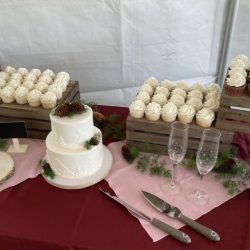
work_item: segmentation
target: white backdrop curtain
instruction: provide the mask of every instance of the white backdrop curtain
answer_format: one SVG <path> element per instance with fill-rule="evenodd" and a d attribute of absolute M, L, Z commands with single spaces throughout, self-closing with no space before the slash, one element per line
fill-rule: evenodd
<path fill-rule="evenodd" d="M 1 67 L 11 66 L 16 68 L 23 67 L 29 69 L 38 68 L 42 71 L 49 68 L 55 72 L 64 71 L 69 73 L 72 80 L 78 80 L 80 84 L 81 97 L 86 101 L 93 101 L 104 105 L 127 106 L 133 101 L 139 87 L 148 77 L 154 76 L 160 81 L 167 79 L 174 81 L 183 80 L 190 84 L 199 81 L 206 85 L 212 82 L 217 82 L 218 78 L 230 3 L 230 0 L 70 0 L 0 0 L 0 53 Z M 234 56 L 243 53 L 250 57 L 248 27 L 250 1 L 246 0 L 241 0 L 239 5 L 237 18 L 228 61 Z"/>

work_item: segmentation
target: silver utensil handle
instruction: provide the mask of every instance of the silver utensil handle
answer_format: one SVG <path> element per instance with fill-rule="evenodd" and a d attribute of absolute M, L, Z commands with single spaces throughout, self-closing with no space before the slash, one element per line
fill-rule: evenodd
<path fill-rule="evenodd" d="M 186 234 L 179 230 L 178 230 L 155 218 L 152 218 L 150 222 L 151 222 L 151 224 L 165 232 L 184 243 L 191 243 L 191 238 Z"/>
<path fill-rule="evenodd" d="M 179 218 L 180 221 L 185 224 L 189 226 L 206 237 L 210 239 L 215 241 L 219 241 L 220 240 L 220 236 L 214 231 L 206 227 L 191 219 L 183 215 L 180 215 Z"/>

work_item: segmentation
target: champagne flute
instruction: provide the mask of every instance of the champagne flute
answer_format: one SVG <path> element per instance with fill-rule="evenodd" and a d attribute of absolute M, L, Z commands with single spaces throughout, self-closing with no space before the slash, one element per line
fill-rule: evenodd
<path fill-rule="evenodd" d="M 219 147 L 220 143 L 220 139 L 221 133 L 217 130 L 212 128 L 210 129 L 205 129 L 203 132 L 202 137 L 199 144 L 198 150 L 196 154 L 196 162 L 197 168 L 200 174 L 200 182 L 198 190 L 194 189 L 193 190 L 189 190 L 186 194 L 186 196 L 189 202 L 195 205 L 200 206 L 206 205 L 209 199 L 209 197 L 207 193 L 201 190 L 204 176 L 210 172 L 213 168 L 216 162 L 218 155 Z"/>
<path fill-rule="evenodd" d="M 173 172 L 172 176 L 171 181 L 168 180 L 163 182 L 161 185 L 162 190 L 166 193 L 168 194 L 175 195 L 181 192 L 181 184 L 176 181 L 175 180 L 175 174 L 177 165 L 181 162 L 184 157 L 186 153 L 188 142 L 188 133 L 189 125 L 185 123 L 177 121 L 171 124 L 171 131 L 169 137 L 168 145 L 168 149 L 169 157 L 173 165 Z"/>

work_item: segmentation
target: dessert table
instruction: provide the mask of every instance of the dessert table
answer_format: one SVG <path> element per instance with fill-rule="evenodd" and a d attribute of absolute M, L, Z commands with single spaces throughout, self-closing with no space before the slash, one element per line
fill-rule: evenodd
<path fill-rule="evenodd" d="M 59 250 L 106 249 L 126 250 L 141 249 L 145 250 L 154 249 L 216 249 L 222 250 L 231 249 L 250 249 L 250 222 L 249 218 L 250 204 L 250 189 L 247 189 L 209 212 L 199 217 L 196 221 L 216 231 L 220 236 L 221 240 L 217 242 L 209 240 L 187 226 L 180 229 L 190 236 L 192 240 L 191 244 L 184 244 L 169 236 L 155 242 L 150 238 L 137 219 L 130 214 L 127 210 L 120 205 L 108 199 L 98 188 L 102 188 L 114 194 L 107 181 L 103 180 L 89 187 L 73 190 L 60 189 L 47 183 L 40 173 L 37 177 L 28 179 L 12 187 L 8 187 L 0 192 L 0 247 L 4 250 L 14 250 L 18 249 L 25 250 L 33 249 L 40 250 Z M 126 119 L 128 112 L 128 108 L 105 106 L 99 106 L 100 112 L 105 115 L 116 113 L 120 115 L 122 120 Z M 233 143 L 240 143 L 244 148 L 242 134 L 236 134 Z M 112 139 L 106 138 L 103 143 L 107 145 L 111 143 Z"/>

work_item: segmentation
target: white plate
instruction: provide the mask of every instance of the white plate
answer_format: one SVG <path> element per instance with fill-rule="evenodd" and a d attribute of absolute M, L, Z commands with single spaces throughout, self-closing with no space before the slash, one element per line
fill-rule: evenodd
<path fill-rule="evenodd" d="M 105 178 L 111 170 L 113 159 L 112 155 L 106 146 L 103 145 L 103 154 L 104 152 L 103 164 L 101 168 L 96 172 L 92 175 L 86 178 L 78 179 L 65 179 L 58 176 L 57 177 L 56 175 L 54 179 L 50 179 L 52 178 L 45 176 L 42 172 L 42 175 L 47 182 L 52 185 L 59 188 L 66 189 L 81 189 L 95 184 Z"/>
<path fill-rule="evenodd" d="M 0 184 L 4 183 L 4 182 L 12 176 L 14 172 L 14 161 L 11 156 L 7 153 L 3 152 L 0 152 Z"/>

